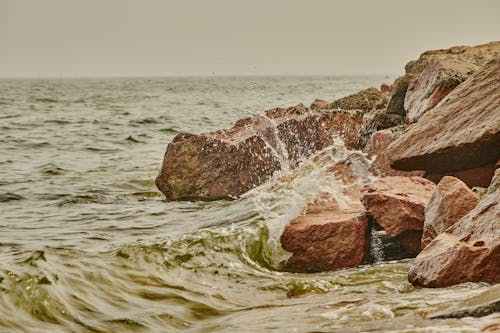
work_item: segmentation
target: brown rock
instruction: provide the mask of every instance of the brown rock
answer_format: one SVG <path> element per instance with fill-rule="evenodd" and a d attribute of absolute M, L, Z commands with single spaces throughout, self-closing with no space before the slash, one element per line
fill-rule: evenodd
<path fill-rule="evenodd" d="M 358 144 L 363 127 L 363 120 L 349 112 L 312 112 L 302 105 L 288 108 L 279 108 L 266 111 L 264 115 L 239 120 L 233 128 L 196 135 L 182 132 L 168 145 L 160 173 L 156 180 L 157 187 L 171 200 L 194 199 L 208 200 L 237 197 L 243 193 L 263 183 L 271 177 L 274 172 L 285 167 L 295 167 L 301 159 L 331 145 L 336 135 L 342 137 L 347 147 L 354 148 Z"/>
<path fill-rule="evenodd" d="M 292 253 L 292 257 L 287 262 L 288 269 L 295 271 L 326 271 L 355 266 L 362 263 L 367 253 L 369 243 L 368 222 L 364 209 L 360 201 L 361 189 L 355 184 L 359 177 L 354 173 L 347 163 L 341 163 L 333 166 L 329 171 L 336 174 L 337 179 L 342 181 L 345 186 L 343 192 L 348 204 L 340 205 L 337 199 L 325 193 L 320 195 L 312 202 L 308 204 L 303 214 L 293 220 L 286 226 L 280 239 L 283 249 Z"/>
<path fill-rule="evenodd" d="M 463 170 L 453 172 L 441 173 L 426 174 L 424 177 L 436 183 L 438 183 L 441 179 L 447 175 L 455 177 L 461 180 L 471 188 L 474 187 L 488 187 L 495 171 L 495 165 L 491 163 L 479 167 Z"/>
<path fill-rule="evenodd" d="M 406 112 L 404 108 L 404 102 L 409 84 L 415 78 L 415 74 L 406 74 L 396 80 L 394 84 L 395 86 L 387 107 L 387 114 L 395 114 L 401 116 L 403 119 L 406 115 Z"/>
<path fill-rule="evenodd" d="M 394 83 L 390 85 L 386 84 L 387 83 L 382 83 L 380 89 L 381 92 L 385 92 L 389 93 L 392 92 L 395 86 Z"/>
<path fill-rule="evenodd" d="M 384 230 L 392 237 L 397 237 L 405 232 L 414 231 L 422 232 L 424 221 L 424 210 L 435 188 L 435 184 L 423 178 L 415 177 L 391 176 L 377 179 L 363 196 L 361 201 L 369 213 Z M 414 250 L 419 247 L 413 245 L 420 242 L 421 233 L 412 233 L 415 239 L 413 241 L 404 236 L 405 243 L 412 244 L 408 250 Z"/>
<path fill-rule="evenodd" d="M 487 64 L 472 76 L 461 84 L 440 103 L 422 116 L 418 122 L 408 127 L 407 131 L 403 134 L 388 147 L 387 152 L 393 168 L 401 170 L 424 170 L 430 174 L 437 173 L 449 174 L 449 173 L 483 166 L 497 161 L 500 157 L 500 92 L 500 58 Z"/>
<path fill-rule="evenodd" d="M 408 276 L 410 282 L 415 285 L 430 287 L 444 287 L 465 282 L 481 282 L 496 283 L 500 282 L 500 190 L 498 190 L 483 197 L 476 207 L 464 217 L 433 240 L 417 257 L 410 268 Z"/>
<path fill-rule="evenodd" d="M 329 105 L 331 103 L 325 100 L 319 99 L 315 99 L 313 103 L 310 105 L 310 109 L 314 110 L 319 109 L 321 109 Z"/>
<path fill-rule="evenodd" d="M 435 106 L 457 86 L 464 81 L 474 72 L 480 67 L 465 61 L 454 59 L 434 59 L 424 69 L 409 85 L 405 96 L 404 105 L 406 112 L 406 120 L 411 123 L 416 121 L 427 111 Z"/>
<path fill-rule="evenodd" d="M 383 108 L 387 105 L 388 99 L 387 93 L 382 92 L 374 88 L 369 88 L 359 92 L 337 100 L 329 104 L 328 107 L 329 109 L 348 110 L 360 110 L 365 113 L 374 110 L 378 110 Z"/>
<path fill-rule="evenodd" d="M 467 214 L 476 206 L 479 201 L 479 196 L 468 188 L 467 185 L 457 178 L 446 176 L 438 184 L 425 210 L 425 220 L 422 238 L 422 250 L 426 246 L 438 235 L 442 233 L 449 227 L 456 223 L 460 219 Z"/>
<path fill-rule="evenodd" d="M 385 150 L 394 139 L 394 135 L 392 131 L 387 129 L 385 130 L 377 131 L 371 136 L 370 141 L 364 149 L 363 151 L 371 158 L 375 157 L 369 169 L 371 173 L 377 176 L 418 176 L 422 177 L 425 173 L 422 171 L 410 171 L 410 172 L 395 170 L 390 167 L 389 159 L 387 157 Z"/>

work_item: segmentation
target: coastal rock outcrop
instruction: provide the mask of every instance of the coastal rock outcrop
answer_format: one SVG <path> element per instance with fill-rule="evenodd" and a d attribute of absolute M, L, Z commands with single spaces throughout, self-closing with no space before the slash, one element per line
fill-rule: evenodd
<path fill-rule="evenodd" d="M 479 196 L 467 187 L 467 185 L 455 177 L 445 176 L 438 184 L 425 210 L 425 220 L 422 238 L 422 249 L 430 243 L 435 237 L 443 232 L 472 210 L 476 206 L 479 201 Z"/>
<path fill-rule="evenodd" d="M 336 136 L 343 138 L 347 147 L 352 148 L 357 146 L 364 128 L 363 119 L 355 112 L 312 111 L 301 104 L 293 107 L 268 110 L 261 115 L 239 120 L 231 129 L 199 134 L 182 133 L 176 136 L 168 146 L 164 156 L 163 164 L 156 181 L 157 186 L 170 200 L 195 199 L 209 200 L 236 197 L 268 180 L 274 172 L 283 168 L 295 167 L 301 159 L 329 146 Z"/>
<path fill-rule="evenodd" d="M 285 228 L 280 239 L 283 248 L 293 254 L 287 263 L 287 268 L 296 271 L 326 271 L 355 266 L 362 263 L 367 253 L 369 243 L 368 220 L 360 200 L 361 194 L 361 188 L 357 183 L 358 177 L 349 166 L 349 162 L 334 165 L 328 172 L 334 173 L 344 186 L 341 198 L 336 198 L 326 193 L 321 194 L 312 202 L 308 204 L 303 214 L 291 221 Z"/>
<path fill-rule="evenodd" d="M 388 92 L 383 92 L 377 89 L 372 87 L 359 92 L 339 99 L 331 103 L 327 107 L 328 109 L 349 110 L 360 110 L 364 112 L 364 113 L 385 108 L 388 102 Z"/>
<path fill-rule="evenodd" d="M 420 249 L 420 241 L 422 233 L 424 221 L 424 210 L 431 197 L 436 185 L 430 181 L 420 177 L 389 176 L 377 179 L 363 196 L 361 201 L 368 212 L 382 228 L 386 231 L 389 236 L 400 239 L 409 252 L 418 253 Z"/>
<path fill-rule="evenodd" d="M 430 242 L 415 259 L 408 273 L 408 279 L 412 284 L 427 287 L 444 287 L 465 282 L 481 282 L 496 283 L 500 282 L 500 189 L 490 188 L 488 194 L 484 196 L 473 210 Z"/>
<path fill-rule="evenodd" d="M 488 63 L 456 88 L 443 100 L 435 107 L 424 114 L 417 123 L 413 124 L 397 139 L 387 149 L 387 155 L 391 162 L 391 167 L 401 170 L 425 170 L 432 178 L 432 174 L 453 174 L 471 186 L 479 186 L 490 180 L 494 170 L 495 164 L 500 157 L 500 102 L 500 58 Z M 485 168 L 489 170 L 481 181 L 459 177 L 474 168 Z"/>

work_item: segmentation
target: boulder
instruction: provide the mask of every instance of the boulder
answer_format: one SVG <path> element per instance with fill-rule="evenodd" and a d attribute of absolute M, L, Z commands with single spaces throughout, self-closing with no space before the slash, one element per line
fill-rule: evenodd
<path fill-rule="evenodd" d="M 408 279 L 413 285 L 428 287 L 443 287 L 466 282 L 486 282 L 494 284 L 500 282 L 500 189 L 491 189 L 489 194 L 485 195 L 473 210 L 430 242 L 415 259 L 408 273 Z"/>
<path fill-rule="evenodd" d="M 442 233 L 449 227 L 456 223 L 460 219 L 467 214 L 476 206 L 479 201 L 479 196 L 467 187 L 467 185 L 457 178 L 448 176 L 441 179 L 433 193 L 431 198 L 425 210 L 425 220 L 421 243 L 422 249 L 426 246 L 438 235 Z"/>
<path fill-rule="evenodd" d="M 328 109 L 349 110 L 360 110 L 365 113 L 370 111 L 382 109 L 386 107 L 388 100 L 388 93 L 380 91 L 373 87 L 361 91 L 357 93 L 344 97 L 333 102 L 328 105 Z"/>
<path fill-rule="evenodd" d="M 389 160 L 386 154 L 385 150 L 393 140 L 395 136 L 391 130 L 386 129 L 375 132 L 371 137 L 369 143 L 365 147 L 363 151 L 367 154 L 368 158 L 374 159 L 369 169 L 369 170 L 373 175 L 380 176 L 424 176 L 424 171 L 401 171 L 393 169 L 390 166 Z"/>
<path fill-rule="evenodd" d="M 364 127 L 363 120 L 354 112 L 312 111 L 301 104 L 294 107 L 273 109 L 254 117 L 239 120 L 231 129 L 199 134 L 182 133 L 176 136 L 166 149 L 161 170 L 156 180 L 157 187 L 164 193 L 167 199 L 174 200 L 195 199 L 210 200 L 236 197 L 268 180 L 275 171 L 285 168 L 293 168 L 304 158 L 331 145 L 336 136 L 343 138 L 347 147 L 352 148 L 357 146 Z"/>
<path fill-rule="evenodd" d="M 315 99 L 311 105 L 310 104 L 310 109 L 314 110 L 319 109 L 321 109 L 329 105 L 331 103 L 325 100 L 319 99 Z"/>
<path fill-rule="evenodd" d="M 457 171 L 451 171 L 444 173 L 427 173 L 424 177 L 436 183 L 438 183 L 441 179 L 447 175 L 455 177 L 461 180 L 471 188 L 474 187 L 488 187 L 491 180 L 495 171 L 495 165 L 492 163 L 488 163 L 488 164 L 478 167 Z"/>
<path fill-rule="evenodd" d="M 406 112 L 404 108 L 404 102 L 409 84 L 415 78 L 415 74 L 407 74 L 397 79 L 394 83 L 394 88 L 392 94 L 388 103 L 386 113 L 389 114 L 399 115 L 403 120 L 406 115 Z"/>
<path fill-rule="evenodd" d="M 377 179 L 363 196 L 361 201 L 368 212 L 383 229 L 392 237 L 400 237 L 404 239 L 404 243 L 409 245 L 407 249 L 415 254 L 419 252 L 419 247 L 414 244 L 420 244 L 424 221 L 424 210 L 436 186 L 433 182 L 420 177 L 389 176 Z"/>
<path fill-rule="evenodd" d="M 416 121 L 427 111 L 433 108 L 457 86 L 466 79 L 480 67 L 466 61 L 453 59 L 433 59 L 418 76 L 409 84 L 404 101 L 404 106 L 407 122 L 412 123 Z"/>
<path fill-rule="evenodd" d="M 303 214 L 290 222 L 285 228 L 280 239 L 283 249 L 293 253 L 287 263 L 287 269 L 294 271 L 327 271 L 359 265 L 363 262 L 367 254 L 369 242 L 368 221 L 362 205 L 359 199 L 361 195 L 360 187 L 355 184 L 358 177 L 346 163 L 339 163 L 330 169 L 345 186 L 341 197 L 333 197 L 325 193 L 321 194 L 312 202 L 308 204 Z"/>
<path fill-rule="evenodd" d="M 424 170 L 430 174 L 440 173 L 445 174 L 490 165 L 494 166 L 500 158 L 500 99 L 500 58 L 487 64 L 461 84 L 434 108 L 426 112 L 417 123 L 413 124 L 397 139 L 387 148 L 387 154 L 391 162 L 391 167 L 401 170 Z"/>

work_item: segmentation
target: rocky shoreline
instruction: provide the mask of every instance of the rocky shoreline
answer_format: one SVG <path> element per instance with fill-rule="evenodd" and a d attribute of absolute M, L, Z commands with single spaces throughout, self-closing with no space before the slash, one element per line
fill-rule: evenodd
<path fill-rule="evenodd" d="M 380 89 L 370 88 L 332 102 L 317 99 L 309 108 L 303 105 L 269 110 L 260 115 L 239 120 L 231 129 L 199 134 L 181 133 L 168 145 L 156 184 L 169 200 L 212 200 L 236 198 L 269 180 L 277 170 L 294 169 L 302 160 L 314 158 L 338 138 L 343 140 L 346 149 L 357 151 L 371 161 L 368 178 L 355 173 L 348 158 L 338 162 L 329 170 L 342 184 L 342 201 L 323 192 L 305 207 L 302 215 L 297 217 L 286 226 L 281 237 L 281 246 L 292 254 L 285 267 L 294 271 L 326 271 L 356 266 L 368 260 L 370 239 L 375 231 L 383 232 L 388 240 L 400 246 L 409 257 L 416 257 L 408 273 L 408 280 L 418 287 L 444 287 L 465 282 L 485 282 L 494 284 L 500 281 L 500 41 L 477 46 L 458 46 L 443 50 L 428 51 L 406 65 L 404 75 L 391 84 L 383 84 Z"/>

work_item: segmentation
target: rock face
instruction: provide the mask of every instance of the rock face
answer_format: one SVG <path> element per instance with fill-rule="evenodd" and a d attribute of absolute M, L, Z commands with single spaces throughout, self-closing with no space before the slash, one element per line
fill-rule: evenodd
<path fill-rule="evenodd" d="M 308 205 L 304 213 L 285 227 L 280 239 L 283 249 L 292 253 L 292 257 L 287 262 L 288 269 L 295 271 L 326 271 L 355 266 L 362 263 L 367 253 L 369 244 L 368 221 L 361 203 L 359 199 L 361 195 L 359 187 L 355 185 L 356 176 L 346 164 L 337 164 L 330 171 L 336 174 L 346 187 L 343 194 L 348 203 L 341 203 L 336 199 L 324 193 Z"/>
<path fill-rule="evenodd" d="M 401 170 L 425 170 L 428 174 L 439 173 L 447 174 L 490 165 L 494 169 L 495 162 L 500 159 L 500 104 L 500 58 L 487 64 L 461 84 L 434 108 L 428 111 L 414 124 L 388 147 L 387 154 L 391 162 L 391 167 Z"/>
<path fill-rule="evenodd" d="M 402 245 L 408 244 L 407 249 L 415 253 L 419 251 L 424 221 L 424 211 L 436 186 L 435 184 L 423 178 L 415 177 L 390 176 L 376 180 L 364 195 L 361 200 L 364 206 L 369 213 L 384 230 L 392 237 L 398 237 L 403 240 Z"/>
<path fill-rule="evenodd" d="M 389 160 L 386 154 L 385 150 L 394 139 L 395 135 L 391 130 L 386 129 L 375 132 L 371 137 L 369 143 L 365 147 L 363 151 L 371 158 L 375 157 L 369 169 L 371 173 L 377 176 L 424 176 L 424 171 L 400 171 L 391 168 Z"/>
<path fill-rule="evenodd" d="M 358 144 L 363 128 L 363 119 L 350 112 L 311 111 L 302 105 L 293 107 L 272 109 L 259 116 L 239 120 L 233 128 L 196 135 L 187 133 L 178 134 L 167 148 L 160 173 L 156 179 L 156 186 L 171 200 L 196 199 L 209 200 L 236 197 L 268 180 L 280 168 L 296 166 L 299 160 L 331 145 L 336 135 L 343 138 L 347 147 L 353 148 Z"/>
<path fill-rule="evenodd" d="M 406 116 L 406 112 L 404 108 L 404 103 L 408 87 L 410 83 L 416 76 L 412 74 L 407 74 L 395 80 L 394 86 L 395 86 L 391 97 L 388 104 L 386 113 L 400 116 L 402 120 Z"/>
<path fill-rule="evenodd" d="M 382 109 L 387 105 L 388 99 L 388 92 L 384 92 L 380 91 L 375 88 L 369 88 L 359 92 L 337 100 L 329 104 L 328 107 L 329 109 L 352 110 L 361 110 L 366 113 L 373 110 L 377 110 Z"/>
<path fill-rule="evenodd" d="M 425 210 L 425 220 L 421 246 L 424 248 L 438 235 L 444 232 L 447 228 L 451 226 L 468 213 L 476 206 L 479 201 L 479 196 L 470 190 L 465 183 L 454 177 L 445 176 L 438 184 Z"/>
<path fill-rule="evenodd" d="M 466 61 L 454 59 L 433 59 L 425 68 L 409 85 L 404 100 L 404 108 L 406 111 L 406 120 L 411 123 L 416 121 L 427 111 L 435 106 L 457 86 L 468 78 L 472 73 L 476 71 L 479 67 Z"/>
<path fill-rule="evenodd" d="M 494 192 L 484 196 L 474 209 L 443 233 L 436 237 L 417 257 L 410 268 L 408 276 L 409 281 L 415 285 L 429 287 L 444 287 L 465 282 L 477 282 L 481 281 L 491 283 L 500 283 L 500 189 L 497 188 Z"/>

